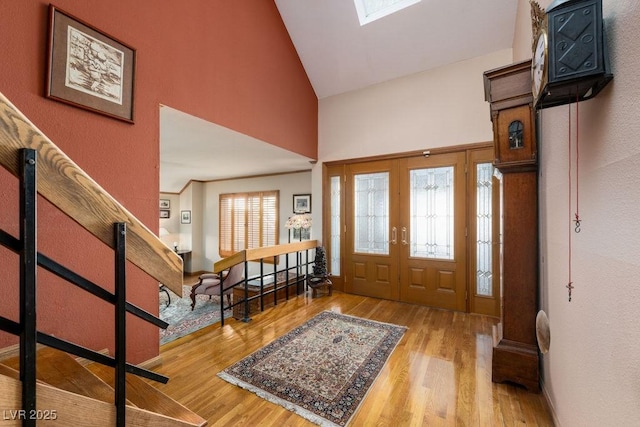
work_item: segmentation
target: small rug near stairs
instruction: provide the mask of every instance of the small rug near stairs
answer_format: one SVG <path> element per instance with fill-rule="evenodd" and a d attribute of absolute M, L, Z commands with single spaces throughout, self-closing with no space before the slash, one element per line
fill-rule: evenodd
<path fill-rule="evenodd" d="M 253 392 L 265 399 L 280 405 L 289 410 L 316 424 L 326 426 L 345 426 L 354 414 L 389 357 L 404 334 L 406 327 L 383 323 L 326 311 L 217 374 L 220 378 Z"/>
<path fill-rule="evenodd" d="M 183 285 L 183 297 L 181 298 L 170 290 L 168 290 L 170 297 L 170 305 L 167 307 L 167 294 L 163 291 L 160 292 L 159 304 L 159 317 L 170 324 L 166 330 L 160 329 L 160 345 L 164 344 L 189 334 L 220 321 L 220 312 L 219 297 L 213 297 L 210 299 L 205 295 L 197 295 L 195 309 L 191 311 L 191 304 L 190 293 L 192 285 Z M 232 313 L 228 309 L 225 313 L 225 318 L 228 318 Z"/>

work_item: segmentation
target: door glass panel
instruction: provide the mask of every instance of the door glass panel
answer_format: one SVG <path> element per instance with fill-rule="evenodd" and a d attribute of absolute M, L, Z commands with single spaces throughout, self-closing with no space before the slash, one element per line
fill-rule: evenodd
<path fill-rule="evenodd" d="M 491 163 L 479 163 L 476 168 L 476 222 L 477 226 L 476 235 L 476 294 L 484 296 L 492 296 L 493 292 L 492 279 L 492 234 L 492 185 L 493 167 Z"/>
<path fill-rule="evenodd" d="M 333 176 L 330 180 L 330 205 L 330 220 L 331 224 L 330 235 L 330 252 L 331 256 L 330 263 L 330 271 L 333 276 L 340 276 L 340 264 L 341 242 L 341 222 L 340 207 L 341 195 L 340 176 Z"/>
<path fill-rule="evenodd" d="M 410 257 L 454 260 L 454 166 L 410 170 Z"/>
<path fill-rule="evenodd" d="M 378 173 L 354 175 L 354 249 L 356 253 L 379 254 L 389 254 L 389 172 L 380 172 Z"/>

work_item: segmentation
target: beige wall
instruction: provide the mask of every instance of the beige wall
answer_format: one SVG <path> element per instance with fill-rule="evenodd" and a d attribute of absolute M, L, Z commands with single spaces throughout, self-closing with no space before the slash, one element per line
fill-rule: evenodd
<path fill-rule="evenodd" d="M 171 219 L 160 219 L 160 227 L 166 227 L 173 235 L 161 239 L 168 245 L 172 247 L 172 242 L 178 240 L 180 249 L 192 249 L 192 254 L 190 267 L 192 272 L 205 271 L 212 271 L 213 264 L 221 258 L 218 251 L 219 245 L 219 195 L 227 193 L 279 190 L 280 208 L 279 226 L 280 232 L 279 238 L 281 243 L 288 243 L 288 234 L 284 226 L 285 222 L 292 214 L 292 199 L 294 194 L 311 194 L 311 172 L 300 172 L 298 173 L 208 182 L 191 182 L 179 195 L 166 193 L 161 193 L 160 198 L 171 200 Z M 191 210 L 192 224 L 180 224 L 180 210 Z M 314 222 L 311 232 L 311 238 L 317 238 L 316 225 Z"/>
<path fill-rule="evenodd" d="M 640 202 L 640 147 L 638 140 L 640 125 L 640 78 L 637 71 L 640 64 L 640 43 L 636 40 L 640 30 L 640 7 L 637 0 L 604 1 L 604 15 L 614 79 L 595 99 L 571 106 L 563 106 L 542 110 L 540 146 L 541 306 L 549 315 L 552 340 L 550 350 L 543 358 L 544 389 L 553 404 L 558 423 L 563 426 L 605 426 L 638 425 L 640 418 L 640 325 L 637 314 L 640 303 L 640 228 L 637 215 Z M 568 173 L 569 162 L 568 133 L 571 124 L 575 151 L 576 122 L 579 122 L 579 177 L 576 176 L 574 151 L 573 187 L 574 202 L 570 211 Z M 517 27 L 513 58 L 525 59 L 531 56 L 530 47 L 531 33 L 530 24 Z M 581 234 L 570 233 L 570 215 L 575 212 L 575 186 L 579 182 Z M 572 280 L 575 286 L 572 301 L 568 302 L 569 234 L 572 238 Z M 520 0 L 520 9 L 529 10 L 528 1 Z M 550 1 L 539 3 L 546 7 Z"/>
<path fill-rule="evenodd" d="M 518 4 L 515 27 L 514 38 L 512 47 L 513 51 L 513 62 L 518 62 L 532 58 L 532 40 L 531 9 L 528 0 L 517 0 Z M 538 3 L 542 8 L 546 8 L 551 1 L 552 0 L 539 0 Z"/>
<path fill-rule="evenodd" d="M 359 157 L 486 141 L 492 140 L 492 130 L 489 111 L 484 100 L 483 72 L 509 63 L 512 59 L 511 50 L 508 49 L 463 62 L 397 79 L 367 88 L 319 100 L 319 156 L 322 161 Z"/>
<path fill-rule="evenodd" d="M 218 228 L 219 220 L 219 195 L 225 193 L 279 190 L 280 211 L 279 221 L 280 243 L 287 243 L 288 234 L 284 226 L 288 218 L 293 215 L 293 207 L 292 202 L 294 194 L 311 194 L 311 172 L 300 172 L 298 173 L 212 182 L 203 184 L 201 204 L 202 209 L 201 218 L 201 235 L 204 236 L 202 243 L 202 253 L 194 261 L 200 264 L 202 270 L 211 271 L 214 263 L 220 259 L 219 250 Z M 311 239 L 317 238 L 316 223 L 314 221 L 311 231 Z"/>
<path fill-rule="evenodd" d="M 363 89 L 319 100 L 319 162 L 313 169 L 313 195 L 322 195 L 322 162 L 418 150 L 455 145 L 492 141 L 492 128 L 488 104 L 484 100 L 483 72 L 512 62 L 512 51 L 508 49 L 436 69 L 415 74 Z M 320 221 L 321 203 L 320 196 L 313 199 L 314 225 L 314 236 L 321 239 Z"/>
<path fill-rule="evenodd" d="M 579 104 L 580 173 L 579 178 L 581 233 L 572 235 L 572 278 L 575 287 L 571 303 L 567 296 L 570 219 L 568 201 L 568 147 L 569 105 L 547 109 L 541 112 L 540 159 L 540 288 L 541 306 L 549 315 L 551 327 L 551 349 L 542 359 L 544 391 L 551 403 L 558 424 L 564 426 L 638 425 L 640 413 L 640 324 L 636 314 L 640 305 L 640 226 L 636 216 L 640 202 L 640 104 L 637 100 L 640 89 L 640 45 L 635 38 L 640 32 L 640 3 L 636 0 L 605 1 L 604 12 L 614 80 L 598 97 Z M 482 72 L 531 57 L 531 31 L 529 1 L 519 0 L 513 49 L 377 85 L 370 88 L 319 100 L 319 161 L 313 172 L 313 194 L 321 195 L 321 163 L 325 161 L 484 141 L 492 138 L 488 108 L 482 90 Z M 314 197 L 314 235 L 320 237 L 316 224 L 320 222 L 321 199 Z M 571 112 L 574 139 L 576 111 L 575 104 Z M 551 0 L 541 0 L 540 4 L 545 8 Z"/>
<path fill-rule="evenodd" d="M 170 234 L 159 237 L 167 246 L 173 248 L 173 243 L 177 242 L 181 248 L 182 243 L 180 239 L 180 195 L 169 193 L 160 193 L 159 199 L 164 200 L 169 200 L 170 204 L 170 218 L 159 218 L 159 228 L 165 228 Z"/>

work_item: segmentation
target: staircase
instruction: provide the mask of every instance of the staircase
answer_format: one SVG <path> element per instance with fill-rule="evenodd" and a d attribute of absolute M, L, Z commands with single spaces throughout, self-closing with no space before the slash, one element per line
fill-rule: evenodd
<path fill-rule="evenodd" d="M 115 425 L 114 386 L 115 377 L 114 369 L 97 363 L 91 363 L 85 366 L 66 353 L 49 347 L 43 347 L 37 351 L 36 374 L 37 379 L 38 407 L 42 408 L 37 415 L 41 424 L 73 425 L 92 426 L 102 426 Z M 205 426 L 208 422 L 137 376 L 129 374 L 126 380 L 126 394 L 127 398 L 126 413 L 127 426 Z M 0 390 L 6 391 L 0 395 L 0 408 L 20 408 L 19 357 L 13 357 L 0 361 Z M 20 414 L 16 411 L 5 410 L 0 419 L 0 425 L 20 425 Z"/>
<path fill-rule="evenodd" d="M 176 293 L 182 293 L 182 260 L 143 224 L 72 161 L 0 93 L 0 165 L 20 179 L 20 239 L 0 229 L 0 244 L 20 256 L 20 322 L 0 316 L 0 330 L 20 337 L 19 355 L 0 361 L 0 425 L 111 426 L 205 426 L 207 421 L 149 384 L 144 378 L 165 382 L 169 379 L 126 362 L 126 318 L 129 314 L 160 327 L 168 326 L 163 321 L 126 301 L 126 263 L 131 262 Z M 115 356 L 111 357 L 36 330 L 36 304 L 37 268 L 43 268 L 114 306 L 115 310 Z M 112 248 L 115 254 L 115 292 L 111 293 L 84 278 L 37 251 L 37 193 L 42 196 L 100 240 Z M 80 364 L 76 358 L 89 361 L 89 365 Z"/>

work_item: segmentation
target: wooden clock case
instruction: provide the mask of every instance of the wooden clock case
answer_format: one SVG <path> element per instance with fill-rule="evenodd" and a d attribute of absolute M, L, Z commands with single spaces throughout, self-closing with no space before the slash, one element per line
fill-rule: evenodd
<path fill-rule="evenodd" d="M 532 91 L 532 61 L 529 60 L 484 72 L 485 99 L 490 103 L 491 117 L 493 125 L 495 158 L 494 165 L 503 174 L 501 190 L 502 220 L 502 256 L 501 260 L 502 288 L 501 324 L 495 329 L 491 379 L 495 382 L 509 382 L 519 384 L 532 391 L 539 391 L 539 357 L 535 326 L 538 307 L 538 207 L 536 110 L 585 100 L 596 96 L 613 78 L 610 69 L 602 13 L 602 0 L 555 0 L 544 13 L 535 0 L 531 0 L 534 41 L 543 31 L 548 35 L 546 69 L 546 81 L 535 100 Z"/>
<path fill-rule="evenodd" d="M 490 104 L 494 135 L 495 167 L 503 173 L 501 190 L 502 214 L 502 256 L 501 261 L 502 285 L 502 299 L 501 322 L 494 332 L 494 344 L 492 364 L 492 381 L 497 382 L 508 382 L 521 385 L 531 391 L 539 392 L 539 356 L 536 338 L 535 323 L 538 306 L 538 215 L 537 150 L 535 112 L 531 76 L 531 59 L 484 73 L 485 98 Z M 519 140 L 515 142 L 515 130 L 520 130 Z"/>

